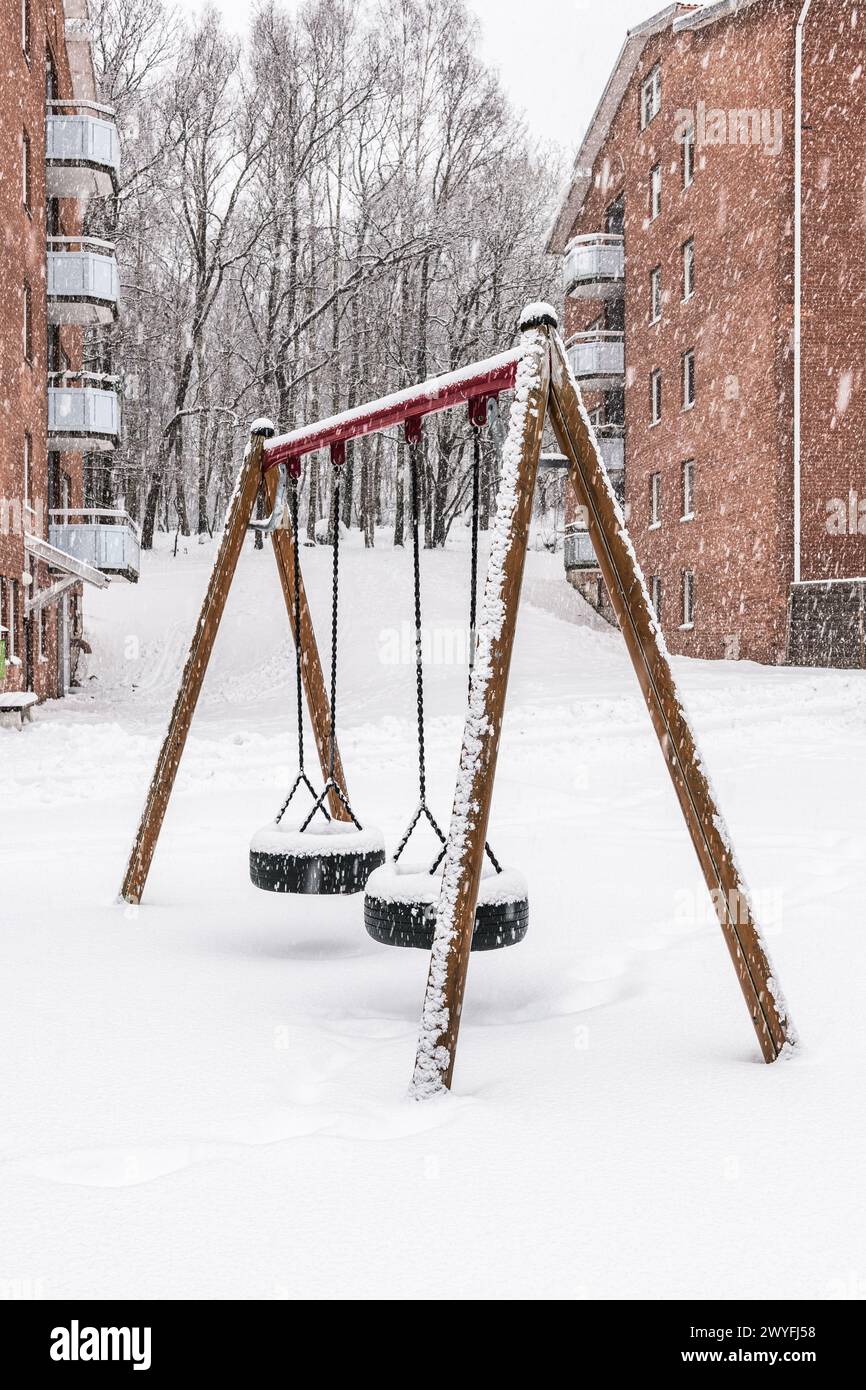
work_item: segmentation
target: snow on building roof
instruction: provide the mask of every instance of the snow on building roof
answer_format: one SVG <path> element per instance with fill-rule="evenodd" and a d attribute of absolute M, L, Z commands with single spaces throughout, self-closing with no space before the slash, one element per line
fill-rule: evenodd
<path fill-rule="evenodd" d="M 547 240 L 547 251 L 560 255 L 567 244 L 571 227 L 582 208 L 592 182 L 593 167 L 649 39 L 669 28 L 676 32 L 702 27 L 728 16 L 732 16 L 753 4 L 756 0 L 718 0 L 707 7 L 674 3 L 629 31 L 577 154 L 569 181 L 565 188 Z"/>
<path fill-rule="evenodd" d="M 692 13 L 683 15 L 674 21 L 673 26 L 674 32 L 697 29 L 704 27 L 721 19 L 735 16 L 741 11 L 751 6 L 756 0 L 715 0 L 715 3 L 704 6 Z"/>

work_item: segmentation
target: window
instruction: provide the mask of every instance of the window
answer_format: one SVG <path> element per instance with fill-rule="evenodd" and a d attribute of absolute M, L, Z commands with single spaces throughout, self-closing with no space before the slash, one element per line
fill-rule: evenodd
<path fill-rule="evenodd" d="M 29 432 L 25 432 L 24 436 L 23 459 L 24 487 L 24 502 L 26 507 L 31 510 L 31 469 L 32 447 L 32 438 Z"/>
<path fill-rule="evenodd" d="M 658 471 L 650 476 L 650 523 L 651 527 L 658 527 L 661 523 L 661 474 Z"/>
<path fill-rule="evenodd" d="M 690 124 L 684 133 L 682 139 L 682 176 L 683 188 L 686 189 L 690 187 L 694 179 L 695 153 L 695 132 L 694 125 Z"/>
<path fill-rule="evenodd" d="M 623 193 L 607 208 L 605 221 L 607 233 L 620 236 L 624 235 L 625 210 L 625 201 Z"/>
<path fill-rule="evenodd" d="M 651 171 L 651 220 L 657 219 L 661 212 L 662 198 L 662 169 L 660 164 L 653 167 Z"/>
<path fill-rule="evenodd" d="M 604 415 L 605 423 L 625 426 L 625 394 L 623 388 L 607 390 L 604 394 Z"/>
<path fill-rule="evenodd" d="M 682 520 L 687 521 L 692 519 L 694 515 L 694 460 L 689 460 L 682 463 Z"/>
<path fill-rule="evenodd" d="M 662 311 L 662 274 L 661 267 L 657 267 L 651 272 L 650 279 L 651 305 L 651 323 L 656 323 L 661 319 Z"/>
<path fill-rule="evenodd" d="M 32 361 L 32 300 L 31 287 L 25 282 L 23 288 L 23 348 L 24 356 L 27 361 Z"/>
<path fill-rule="evenodd" d="M 662 419 L 662 374 L 660 370 L 656 369 L 651 373 L 650 384 L 651 424 L 656 426 Z"/>
<path fill-rule="evenodd" d="M 694 624 L 694 573 L 685 569 L 682 573 L 682 604 L 683 628 L 692 628 Z"/>
<path fill-rule="evenodd" d="M 10 580 L 6 579 L 5 584 L 7 599 L 5 624 L 7 629 L 6 640 L 6 651 L 7 659 L 15 659 L 17 652 L 18 610 L 19 606 L 19 583 L 16 579 Z"/>
<path fill-rule="evenodd" d="M 31 48 L 31 27 L 30 0 L 21 0 L 21 38 L 22 50 L 29 60 Z"/>
<path fill-rule="evenodd" d="M 691 409 L 695 402 L 695 350 L 689 350 L 683 356 L 683 410 Z"/>
<path fill-rule="evenodd" d="M 693 296 L 695 288 L 695 246 L 694 239 L 690 238 L 682 247 L 683 265 L 683 302 L 688 301 Z"/>
<path fill-rule="evenodd" d="M 655 616 L 657 621 L 661 621 L 662 588 L 660 576 L 651 576 L 650 583 L 650 597 Z"/>
<path fill-rule="evenodd" d="M 641 129 L 645 129 L 660 111 L 661 107 L 661 92 L 662 88 L 661 69 L 660 64 L 656 66 L 644 81 L 641 88 Z"/>
<path fill-rule="evenodd" d="M 46 87 L 45 94 L 47 100 L 56 100 L 59 96 L 59 86 L 56 65 L 50 47 L 46 46 L 45 65 L 45 79 Z"/>
<path fill-rule="evenodd" d="M 31 168 L 31 146 L 29 136 L 25 128 L 22 132 L 22 200 L 24 208 L 30 213 L 32 209 Z"/>
<path fill-rule="evenodd" d="M 46 604 L 40 611 L 39 616 L 39 641 L 38 654 L 40 660 L 46 660 L 48 655 L 49 643 L 49 605 Z"/>

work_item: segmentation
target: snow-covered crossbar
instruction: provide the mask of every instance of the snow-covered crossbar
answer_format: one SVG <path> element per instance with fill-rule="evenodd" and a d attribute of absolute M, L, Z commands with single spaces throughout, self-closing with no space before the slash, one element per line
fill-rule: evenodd
<path fill-rule="evenodd" d="M 279 463 L 289 464 L 306 454 L 389 428 L 481 398 L 493 396 L 513 388 L 520 354 L 518 350 L 512 350 L 437 377 L 269 440 L 265 443 L 263 468 L 267 470 Z"/>

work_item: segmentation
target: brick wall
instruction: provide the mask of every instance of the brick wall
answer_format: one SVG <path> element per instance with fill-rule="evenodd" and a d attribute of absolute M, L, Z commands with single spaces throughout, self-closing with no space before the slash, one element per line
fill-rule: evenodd
<path fill-rule="evenodd" d="M 802 579 L 807 580 L 866 576 L 866 258 L 866 6 L 853 0 L 815 0 L 804 37 L 803 238 Z"/>
<path fill-rule="evenodd" d="M 741 656 L 769 663 L 784 660 L 788 592 L 793 575 L 794 52 L 800 0 L 764 0 L 733 18 L 677 35 L 668 30 L 649 41 L 595 164 L 593 184 L 572 234 L 603 230 L 606 207 L 624 190 L 626 206 L 626 501 L 635 547 L 646 573 L 662 579 L 662 625 L 673 651 L 704 657 Z M 866 257 L 866 154 L 861 131 L 866 75 L 866 8 L 852 0 L 816 0 L 807 30 L 805 51 L 803 427 L 803 578 L 866 575 L 866 471 L 861 463 L 866 420 Z M 675 125 L 679 111 L 691 110 L 707 143 L 697 150 L 694 183 L 683 189 Z M 662 65 L 662 110 L 645 131 L 640 131 L 640 85 L 657 61 Z M 849 513 L 862 501 L 862 534 L 827 535 L 831 499 L 844 499 Z M 688 348 L 696 349 L 697 399 L 692 411 L 681 410 L 681 359 Z M 681 521 L 681 466 L 689 458 L 695 461 L 695 520 Z M 695 572 L 695 630 L 681 630 L 681 570 Z M 696 294 L 682 304 L 682 245 L 695 238 Z M 566 331 L 580 331 L 596 317 L 600 306 L 571 300 L 566 307 Z M 663 419 L 651 428 L 649 377 L 656 367 L 663 372 Z M 650 323 L 650 273 L 662 269 L 664 299 L 661 323 Z M 649 221 L 650 171 L 657 162 L 663 171 L 662 213 Z M 650 476 L 657 471 L 662 479 L 662 526 L 650 530 Z M 763 122 L 733 123 L 730 111 L 767 113 Z M 721 127 L 710 113 L 726 113 Z"/>
<path fill-rule="evenodd" d="M 0 279 L 0 377 L 4 384 L 0 397 L 0 574 L 10 583 L 18 580 L 20 597 L 16 641 L 22 665 L 8 665 L 4 691 L 25 688 L 24 586 L 22 578 L 26 571 L 23 529 L 45 535 L 48 488 L 46 375 L 47 371 L 45 141 L 45 48 L 53 54 L 61 95 L 71 95 L 72 87 L 65 45 L 62 0 L 30 0 L 30 57 L 22 51 L 21 0 L 6 0 L 0 9 L 0 51 L 3 55 L 4 78 L 0 91 L 0 251 L 4 272 Z M 33 624 L 30 686 L 42 697 L 59 694 L 56 609 L 50 609 L 45 659 L 39 660 L 37 619 Z M 70 476 L 72 505 L 82 504 L 82 461 L 79 455 L 61 455 L 61 467 Z M 61 332 L 62 345 L 72 368 L 81 366 L 81 329 L 65 328 Z M 60 205 L 61 234 L 73 235 L 81 231 L 79 203 L 66 201 Z M 32 357 L 27 362 L 23 351 L 24 283 L 30 285 Z M 33 512 L 24 513 L 24 453 L 26 432 L 31 438 L 30 490 Z M 30 149 L 30 210 L 24 207 L 22 134 L 26 131 Z M 49 584 L 44 565 L 33 571 L 33 589 Z M 8 608 L 0 620 L 8 626 Z"/>

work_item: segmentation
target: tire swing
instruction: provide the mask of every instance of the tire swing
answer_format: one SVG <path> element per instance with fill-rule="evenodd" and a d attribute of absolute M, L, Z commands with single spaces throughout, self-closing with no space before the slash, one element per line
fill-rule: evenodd
<path fill-rule="evenodd" d="M 432 946 L 447 842 L 426 801 L 426 784 L 420 566 L 418 461 L 421 437 L 420 419 L 407 422 L 405 436 L 409 446 L 413 559 L 417 732 L 419 802 L 392 860 L 374 871 L 367 883 L 364 902 L 366 933 L 381 944 L 430 950 Z M 496 950 L 520 942 L 528 929 L 527 883 L 517 871 L 502 868 L 486 843 L 486 858 L 479 888 L 472 945 L 472 951 Z M 471 589 L 470 602 L 470 684 L 474 660 L 480 495 L 480 432 L 488 407 L 486 399 L 470 401 L 470 418 L 473 428 L 473 476 Z M 443 846 L 432 866 L 400 864 L 400 859 L 414 831 L 424 817 Z"/>
<path fill-rule="evenodd" d="M 330 685 L 329 773 L 318 799 L 304 766 L 304 743 L 302 669 L 303 664 L 298 531 L 298 479 L 293 477 L 291 488 L 291 521 L 293 533 L 293 578 L 298 758 L 298 775 L 274 821 L 256 832 L 250 843 L 250 875 L 253 885 L 268 892 L 321 895 L 352 894 L 362 891 L 372 871 L 386 861 L 383 833 L 375 827 L 362 827 L 336 777 L 336 698 L 338 649 L 340 469 L 344 452 L 339 461 L 334 457 L 333 505 L 332 634 Z M 298 789 L 305 786 L 315 801 L 312 808 L 300 824 L 286 824 L 283 819 Z M 350 819 L 340 821 L 329 814 L 325 802 L 332 792 Z M 310 825 L 319 813 L 325 823 L 312 830 Z"/>

